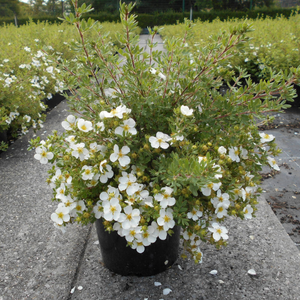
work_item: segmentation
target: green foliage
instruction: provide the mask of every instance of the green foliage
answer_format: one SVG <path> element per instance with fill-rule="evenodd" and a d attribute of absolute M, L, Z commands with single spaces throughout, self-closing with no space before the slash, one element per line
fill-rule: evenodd
<path fill-rule="evenodd" d="M 211 22 L 216 19 L 220 19 L 222 21 L 234 18 L 241 19 L 247 18 L 251 19 L 255 19 L 259 17 L 263 19 L 268 16 L 272 19 L 275 19 L 279 16 L 284 16 L 288 18 L 291 15 L 292 9 L 279 9 L 258 9 L 245 12 L 241 11 L 203 11 L 193 12 L 193 19 L 195 20 L 199 19 L 203 22 L 207 21 Z M 144 13 L 137 16 L 139 27 L 144 28 L 158 26 L 177 24 L 179 22 L 183 22 L 185 17 L 189 19 L 190 14 L 187 10 L 185 13 L 168 11 L 166 12 Z M 88 19 L 89 17 L 102 23 L 105 22 L 119 22 L 119 14 L 116 12 L 97 11 L 93 11 L 93 13 L 83 17 Z M 38 17 L 32 17 L 33 22 L 43 21 L 47 21 L 50 23 L 58 22 L 57 17 L 49 15 L 48 16 Z M 14 18 L 0 18 L 0 24 L 5 23 L 14 23 Z M 29 18 L 18 18 L 18 24 L 22 25 L 27 23 Z"/>
<path fill-rule="evenodd" d="M 56 60 L 48 61 L 48 55 L 55 53 L 61 56 L 62 59 L 70 60 L 74 59 L 77 54 L 70 46 L 77 41 L 73 38 L 77 31 L 72 25 L 55 23 L 42 22 L 34 23 L 32 20 L 25 25 L 16 28 L 13 24 L 9 24 L 2 26 L 0 34 L 0 84 L 1 88 L 0 101 L 0 131 L 9 129 L 9 133 L 15 137 L 21 132 L 26 133 L 29 127 L 39 128 L 45 118 L 43 114 L 47 107 L 48 98 L 59 92 L 63 92 L 62 83 L 59 82 L 55 76 Z M 121 30 L 121 25 L 113 23 L 94 24 L 100 27 L 108 33 L 107 41 L 112 45 L 116 46 L 118 42 L 115 37 L 114 31 Z M 94 22 L 90 19 L 82 23 L 83 30 L 91 29 Z M 96 39 L 97 32 L 94 27 L 93 30 L 89 30 L 88 36 L 91 40 Z M 51 66 L 54 68 L 54 73 L 48 73 L 47 68 Z M 77 42 L 81 41 L 78 37 Z"/>
<path fill-rule="evenodd" d="M 3 17 L 13 17 L 19 13 L 19 9 L 18 0 L 0 0 L 0 16 Z"/>
<path fill-rule="evenodd" d="M 300 16 L 298 11 L 294 11 L 289 18 L 282 16 L 272 19 L 271 17 L 252 19 L 248 20 L 253 24 L 253 31 L 249 34 L 250 42 L 244 44 L 239 47 L 238 54 L 227 60 L 224 68 L 234 71 L 237 75 L 239 72 L 239 68 L 245 69 L 254 81 L 259 82 L 260 79 L 270 79 L 271 75 L 270 67 L 276 72 L 282 71 L 289 72 L 290 67 L 298 67 L 300 64 L 300 37 L 298 27 L 300 20 Z M 210 23 L 197 20 L 192 30 L 194 35 L 193 42 L 196 48 L 202 47 L 211 41 L 213 35 L 243 23 L 243 20 L 235 19 L 230 19 L 223 21 L 217 19 Z M 173 26 L 165 26 L 161 32 L 163 37 L 182 36 L 185 30 L 185 25 L 183 23 Z"/>

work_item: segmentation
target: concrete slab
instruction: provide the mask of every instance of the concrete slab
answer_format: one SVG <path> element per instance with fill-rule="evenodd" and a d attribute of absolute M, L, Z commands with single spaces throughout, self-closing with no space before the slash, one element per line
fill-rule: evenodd
<path fill-rule="evenodd" d="M 266 180 L 262 183 L 262 187 L 267 191 L 274 191 L 275 189 L 278 191 L 300 191 L 300 136 L 295 129 L 283 128 L 278 129 L 274 129 L 263 131 L 266 133 L 274 135 L 276 140 L 276 143 L 282 152 L 276 159 L 277 163 L 280 168 L 280 173 L 273 176 L 272 180 Z M 264 168 L 264 171 L 267 172 L 268 168 Z"/>
<path fill-rule="evenodd" d="M 27 152 L 28 142 L 32 137 L 32 131 L 15 142 L 7 152 L 1 154 L 0 158 L 0 203 L 1 207 L 0 222 L 0 235 L 1 239 L 0 246 L 0 300 L 43 299 L 66 299 L 80 259 L 89 231 L 89 227 L 74 226 L 63 236 L 53 225 L 50 219 L 50 215 L 55 209 L 57 205 L 51 203 L 52 193 L 51 189 L 46 183 L 48 166 L 41 165 L 33 158 L 34 152 Z M 68 115 L 66 103 L 62 103 L 54 110 L 48 114 L 44 129 L 38 133 L 43 136 L 55 129 L 59 129 L 62 120 Z"/>
<path fill-rule="evenodd" d="M 93 228 L 79 272 L 77 281 L 74 285 L 76 291 L 71 295 L 70 300 L 96 299 L 103 300 L 174 299 L 183 300 L 192 299 L 203 300 L 226 299 L 230 300 L 253 299 L 278 299 L 285 300 L 300 299 L 299 275 L 300 265 L 300 253 L 292 242 L 264 199 L 260 198 L 258 209 L 257 218 L 245 222 L 235 219 L 228 220 L 227 224 L 230 236 L 229 245 L 221 250 L 217 250 L 212 246 L 205 245 L 201 247 L 204 253 L 203 264 L 195 265 L 193 261 L 179 259 L 177 263 L 166 272 L 150 277 L 136 277 L 132 276 L 126 277 L 114 274 L 103 267 L 95 228 Z M 173 291 L 168 295 L 163 295 L 163 289 L 169 288 Z M 252 276 L 247 273 L 249 269 L 254 269 L 258 275 Z M 219 271 L 215 276 L 209 273 L 213 270 Z M 154 282 L 160 282 L 162 286 L 155 286 Z"/>

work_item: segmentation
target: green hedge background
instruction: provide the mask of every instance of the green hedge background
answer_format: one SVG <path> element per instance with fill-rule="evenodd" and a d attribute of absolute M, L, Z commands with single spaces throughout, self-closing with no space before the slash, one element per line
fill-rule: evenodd
<path fill-rule="evenodd" d="M 274 19 L 280 16 L 285 16 L 287 19 L 295 9 L 289 9 L 275 8 L 273 9 L 261 9 L 253 10 L 245 12 L 239 11 L 222 11 L 200 12 L 193 12 L 193 20 L 200 19 L 203 21 L 211 21 L 218 18 L 222 21 L 234 18 L 240 19 L 247 18 L 249 19 L 264 18 L 268 16 Z M 137 19 L 141 28 L 151 27 L 155 26 L 172 25 L 178 22 L 183 22 L 184 18 L 190 18 L 190 12 L 181 13 L 169 12 L 163 12 L 165 13 L 147 14 L 139 14 Z M 87 16 L 86 18 L 91 17 L 91 18 L 100 22 L 119 22 L 119 14 L 102 13 L 100 14 L 92 14 Z M 57 17 L 47 16 L 48 17 L 32 18 L 33 22 L 43 21 L 47 21 L 51 23 L 61 22 Z M 15 20 L 10 18 L 0 18 L 0 25 L 11 23 L 15 23 Z M 21 18 L 17 20 L 18 25 L 22 25 L 26 24 L 30 20 L 27 18 Z"/>

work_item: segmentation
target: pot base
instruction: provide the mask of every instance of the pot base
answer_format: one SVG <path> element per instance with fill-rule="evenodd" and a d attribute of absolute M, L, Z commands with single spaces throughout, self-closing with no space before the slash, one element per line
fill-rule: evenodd
<path fill-rule="evenodd" d="M 151 276 L 163 272 L 172 266 L 176 261 L 178 257 L 178 253 L 180 237 L 180 226 L 175 226 L 172 230 L 175 232 L 171 236 L 167 236 L 166 240 L 157 239 L 155 243 L 145 247 L 145 251 L 143 253 L 139 253 L 134 249 L 128 246 L 125 238 L 118 235 L 116 231 L 110 233 L 105 230 L 101 219 L 95 222 L 101 250 L 103 263 L 111 271 L 118 274 L 127 276 L 131 275 L 140 276 Z"/>

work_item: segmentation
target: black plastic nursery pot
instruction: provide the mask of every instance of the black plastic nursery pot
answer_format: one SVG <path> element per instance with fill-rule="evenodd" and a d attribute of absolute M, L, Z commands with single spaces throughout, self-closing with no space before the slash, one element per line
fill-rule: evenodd
<path fill-rule="evenodd" d="M 102 261 L 106 268 L 115 273 L 127 276 L 131 275 L 138 276 L 151 276 L 163 272 L 172 266 L 177 260 L 178 256 L 180 237 L 180 226 L 175 226 L 172 230 L 175 232 L 171 236 L 167 236 L 166 240 L 157 239 L 156 242 L 146 247 L 144 252 L 140 253 L 128 246 L 125 237 L 120 237 L 116 231 L 110 233 L 105 230 L 102 219 L 98 219 L 95 223 L 99 240 L 100 248 L 102 256 Z"/>
<path fill-rule="evenodd" d="M 65 98 L 62 94 L 56 93 L 58 94 L 54 94 L 51 99 L 44 99 L 43 102 L 48 106 L 46 111 L 48 112 L 50 111 L 64 100 L 65 100 Z"/>
<path fill-rule="evenodd" d="M 2 131 L 0 131 L 0 145 L 1 143 L 1 142 L 5 142 L 5 144 L 8 140 L 8 131 L 6 130 Z"/>

